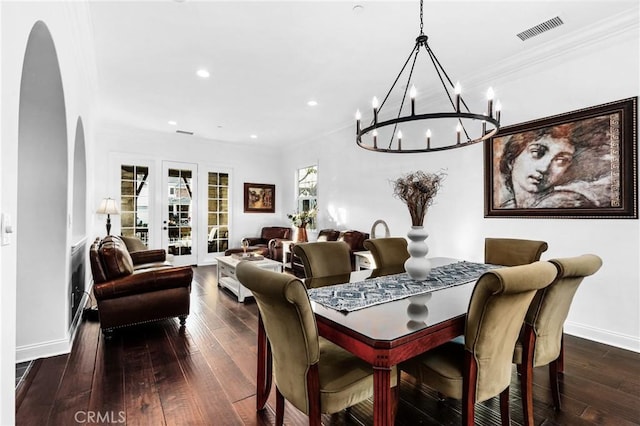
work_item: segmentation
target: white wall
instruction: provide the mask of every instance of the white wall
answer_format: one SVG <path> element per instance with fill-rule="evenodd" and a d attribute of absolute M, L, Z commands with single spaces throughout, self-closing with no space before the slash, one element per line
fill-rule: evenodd
<path fill-rule="evenodd" d="M 427 215 L 425 226 L 430 234 L 428 240 L 430 255 L 455 257 L 475 261 L 482 261 L 484 237 L 497 236 L 546 240 L 550 246 L 543 259 L 593 253 L 603 257 L 604 266 L 594 277 L 587 279 L 575 298 L 566 327 L 568 333 L 640 352 L 640 296 L 639 287 L 640 229 L 638 220 L 604 219 L 512 219 L 484 218 L 483 144 L 453 150 L 423 154 L 385 154 L 366 151 L 356 146 L 353 126 L 304 144 L 290 147 L 287 164 L 293 166 L 319 161 L 319 227 L 351 228 L 369 232 L 375 219 L 385 219 L 395 237 L 405 235 L 411 224 L 405 204 L 393 198 L 390 180 L 412 170 L 436 171 L 444 168 L 449 174 Z M 623 31 L 606 31 L 605 37 L 593 37 L 586 43 L 569 43 L 566 50 L 556 48 L 542 59 L 528 58 L 526 63 L 503 68 L 499 78 L 490 80 L 503 102 L 503 126 L 639 95 L 640 83 L 638 17 L 634 22 Z"/>

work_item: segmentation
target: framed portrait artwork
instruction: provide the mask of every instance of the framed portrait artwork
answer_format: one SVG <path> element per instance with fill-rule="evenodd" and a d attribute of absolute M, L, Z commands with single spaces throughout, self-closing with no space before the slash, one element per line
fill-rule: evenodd
<path fill-rule="evenodd" d="M 275 185 L 269 184 L 248 183 L 244 183 L 244 212 L 271 213 L 275 213 Z"/>
<path fill-rule="evenodd" d="M 485 142 L 485 217 L 601 218 L 638 218 L 637 183 L 637 97 L 635 97 L 502 128 L 496 135 Z"/>

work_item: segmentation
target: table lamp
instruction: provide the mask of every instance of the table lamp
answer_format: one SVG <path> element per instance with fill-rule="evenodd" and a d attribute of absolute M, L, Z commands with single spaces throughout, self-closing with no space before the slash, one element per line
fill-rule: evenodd
<path fill-rule="evenodd" d="M 106 214 L 107 216 L 106 227 L 107 231 L 107 235 L 110 235 L 111 224 L 110 219 L 110 214 L 118 215 L 119 211 L 115 200 L 111 198 L 104 198 L 101 202 L 99 207 L 96 212 L 98 214 Z"/>

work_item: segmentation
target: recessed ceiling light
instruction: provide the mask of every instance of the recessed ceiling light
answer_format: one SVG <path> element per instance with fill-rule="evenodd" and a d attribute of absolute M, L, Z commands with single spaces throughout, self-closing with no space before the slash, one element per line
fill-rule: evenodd
<path fill-rule="evenodd" d="M 360 4 L 356 4 L 352 7 L 352 11 L 356 14 L 357 14 L 361 13 L 364 9 L 364 6 Z"/>
<path fill-rule="evenodd" d="M 253 134 L 251 134 L 250 137 L 252 139 L 257 139 L 257 135 Z"/>
<path fill-rule="evenodd" d="M 168 124 L 172 126 L 176 126 L 177 124 L 177 122 L 173 120 L 169 120 L 168 123 Z"/>
<path fill-rule="evenodd" d="M 205 69 L 200 69 L 197 71 L 197 75 L 202 78 L 208 78 L 210 77 L 210 73 Z"/>
<path fill-rule="evenodd" d="M 307 103 L 307 105 L 313 107 L 313 106 L 317 106 L 318 104 L 319 103 L 315 100 L 309 100 Z"/>

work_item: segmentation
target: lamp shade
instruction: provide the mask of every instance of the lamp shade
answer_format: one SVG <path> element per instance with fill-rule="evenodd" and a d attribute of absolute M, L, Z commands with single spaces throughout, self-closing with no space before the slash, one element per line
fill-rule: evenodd
<path fill-rule="evenodd" d="M 105 198 L 101 201 L 100 205 L 97 210 L 96 213 L 101 214 L 111 214 L 118 215 L 119 211 L 117 207 L 116 200 L 115 200 L 111 198 Z"/>

